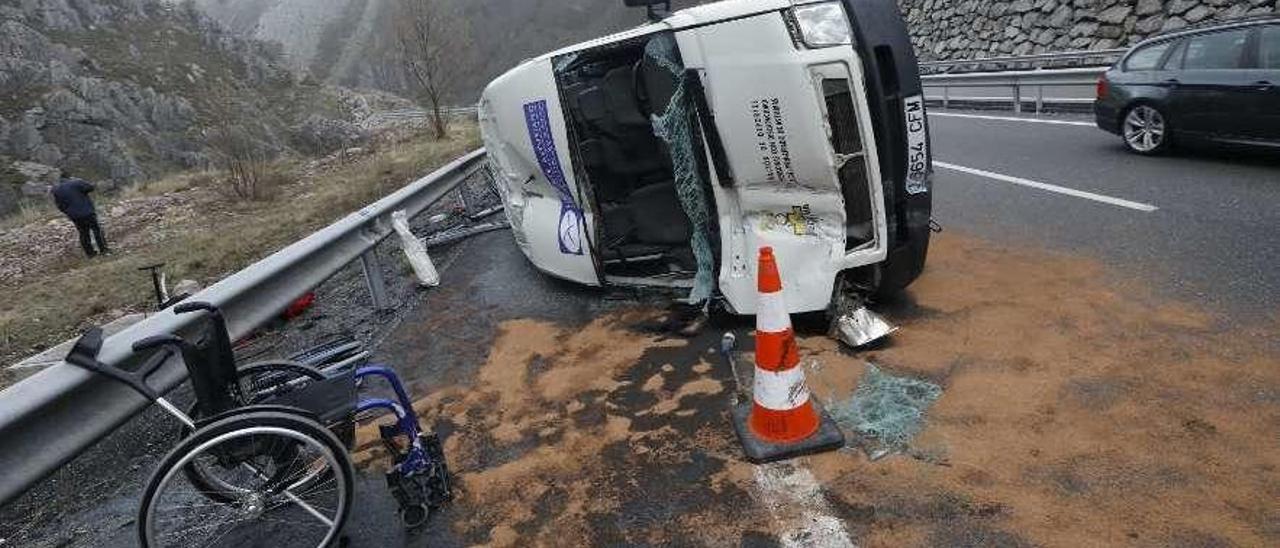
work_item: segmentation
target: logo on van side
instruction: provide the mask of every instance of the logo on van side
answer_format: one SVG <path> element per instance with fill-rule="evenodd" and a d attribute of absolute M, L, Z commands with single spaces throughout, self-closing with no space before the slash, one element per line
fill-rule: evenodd
<path fill-rule="evenodd" d="M 766 213 L 762 218 L 761 229 L 765 231 L 784 230 L 798 236 L 815 236 L 821 219 L 813 213 L 810 204 L 792 206 L 789 212 Z"/>
<path fill-rule="evenodd" d="M 552 187 L 556 189 L 562 202 L 561 214 L 557 229 L 557 233 L 561 254 L 583 255 L 582 235 L 583 215 L 580 207 L 576 204 L 558 157 L 558 152 L 551 129 L 546 100 L 540 100 L 523 105 L 528 130 L 533 151 L 544 176 Z"/>

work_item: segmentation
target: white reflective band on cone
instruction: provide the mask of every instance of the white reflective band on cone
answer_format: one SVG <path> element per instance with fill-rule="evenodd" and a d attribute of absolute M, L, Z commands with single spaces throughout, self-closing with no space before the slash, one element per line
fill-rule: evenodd
<path fill-rule="evenodd" d="M 761 293 L 759 296 L 757 314 L 757 332 L 779 333 L 785 331 L 791 327 L 790 319 L 781 292 Z"/>
<path fill-rule="evenodd" d="M 764 408 L 776 411 L 788 411 L 809 402 L 809 392 L 807 388 L 803 369 L 798 365 L 787 370 L 776 372 L 764 370 L 757 367 L 755 371 L 753 394 L 754 402 Z"/>

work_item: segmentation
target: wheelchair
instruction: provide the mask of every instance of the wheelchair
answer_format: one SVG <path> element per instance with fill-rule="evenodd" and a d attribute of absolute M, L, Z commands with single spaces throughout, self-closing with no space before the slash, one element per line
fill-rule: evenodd
<path fill-rule="evenodd" d="M 175 314 L 204 314 L 191 341 L 171 335 L 146 338 L 132 344 L 133 353 L 151 353 L 136 371 L 113 367 L 96 360 L 104 339 L 100 327 L 89 330 L 76 343 L 65 361 L 125 384 L 182 422 L 180 439 L 151 474 L 141 500 L 136 525 L 141 545 L 147 548 L 173 546 L 329 546 L 337 543 L 352 508 L 355 472 L 348 452 L 354 445 L 356 420 L 387 410 L 396 418 L 393 424 L 379 425 L 380 439 L 394 460 L 385 480 L 399 507 L 399 518 L 410 528 L 424 524 L 431 512 L 452 499 L 450 479 L 439 437 L 422 431 L 408 395 L 392 369 L 379 365 L 356 366 L 358 343 L 323 345 L 298 355 L 303 361 L 277 360 L 237 366 L 224 317 L 218 308 L 206 302 L 177 303 Z M 148 385 L 147 379 L 175 352 L 180 356 L 188 371 L 196 401 L 183 411 Z M 376 377 L 386 381 L 396 398 L 359 398 L 358 389 Z"/>

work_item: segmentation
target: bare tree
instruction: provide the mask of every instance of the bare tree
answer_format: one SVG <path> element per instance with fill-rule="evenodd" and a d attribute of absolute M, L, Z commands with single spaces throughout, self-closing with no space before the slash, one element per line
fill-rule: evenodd
<path fill-rule="evenodd" d="M 419 102 L 428 108 L 435 138 L 444 138 L 448 131 L 448 118 L 444 110 L 443 102 L 449 99 L 459 75 L 470 53 L 470 40 L 467 22 L 441 0 L 400 0 L 397 4 L 396 31 L 399 57 L 407 77 L 407 82 Z"/>
<path fill-rule="evenodd" d="M 227 188 L 234 197 L 242 199 L 255 200 L 262 197 L 263 185 L 269 166 L 269 156 L 262 145 L 244 125 L 227 124 L 211 129 L 208 133 L 206 142 L 215 159 L 216 164 L 227 173 Z"/>
<path fill-rule="evenodd" d="M 254 200 L 263 198 L 264 184 L 269 176 L 270 164 L 278 152 L 270 143 L 261 126 L 255 122 L 233 85 L 220 82 L 211 86 L 203 100 L 209 115 L 209 122 L 204 132 L 205 143 L 215 165 L 227 173 L 227 191 L 236 198 Z"/>

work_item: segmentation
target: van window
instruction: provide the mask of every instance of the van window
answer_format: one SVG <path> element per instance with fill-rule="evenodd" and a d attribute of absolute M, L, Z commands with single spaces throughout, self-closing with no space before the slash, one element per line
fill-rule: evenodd
<path fill-rule="evenodd" d="M 1153 44 L 1139 49 L 1129 56 L 1125 63 L 1125 71 L 1141 71 L 1154 70 L 1157 66 L 1166 51 L 1170 46 L 1172 42 L 1163 42 L 1165 43 Z"/>
<path fill-rule="evenodd" d="M 1269 25 L 1261 28 L 1259 35 L 1259 67 L 1263 69 L 1280 70 L 1280 25 Z"/>
<path fill-rule="evenodd" d="M 1240 29 L 1189 37 L 1183 66 L 1184 70 L 1207 70 L 1236 69 L 1242 66 L 1249 31 L 1245 29 Z"/>

